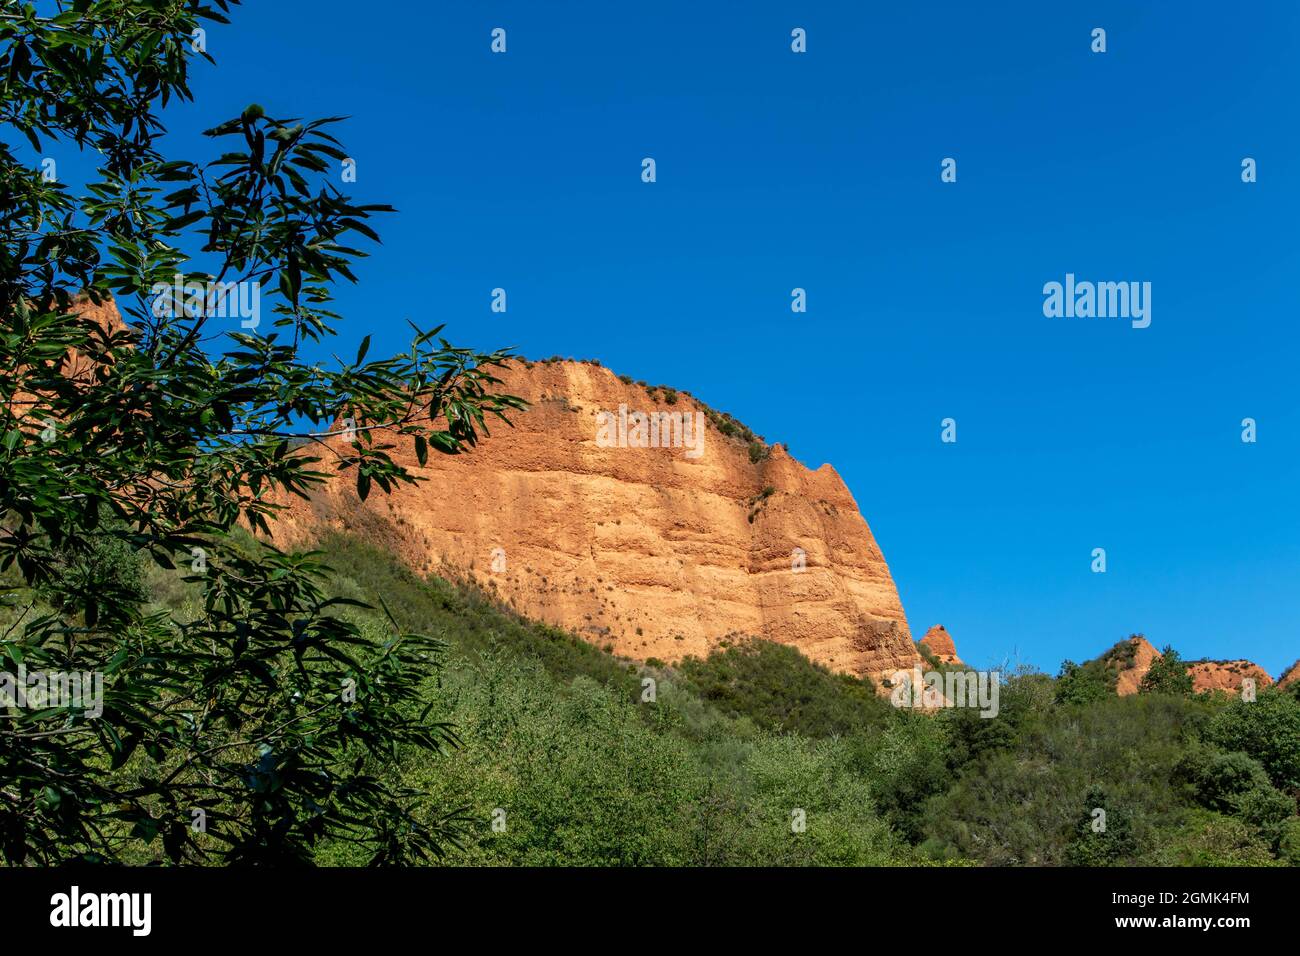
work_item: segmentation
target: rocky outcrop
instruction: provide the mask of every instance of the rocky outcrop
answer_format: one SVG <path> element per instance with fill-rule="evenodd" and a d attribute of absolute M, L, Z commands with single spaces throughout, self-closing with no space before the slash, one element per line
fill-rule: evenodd
<path fill-rule="evenodd" d="M 1282 689 L 1290 687 L 1300 681 L 1300 660 L 1297 660 L 1280 676 L 1277 682 L 1277 688 Z"/>
<path fill-rule="evenodd" d="M 1189 671 L 1193 679 L 1193 688 L 1197 693 L 1222 691 L 1235 695 L 1241 694 L 1244 678 L 1254 679 L 1257 692 L 1273 685 L 1273 679 L 1264 669 L 1247 660 L 1228 660 L 1226 661 L 1198 661 L 1189 663 Z"/>
<path fill-rule="evenodd" d="M 1220 691 L 1239 696 L 1245 678 L 1253 678 L 1257 690 L 1263 690 L 1275 682 L 1264 669 L 1247 660 L 1232 660 L 1218 661 L 1202 660 L 1188 662 L 1188 671 L 1192 677 L 1194 693 L 1205 693 Z M 1117 675 L 1116 691 L 1121 697 L 1140 691 L 1142 681 L 1154 661 L 1160 657 L 1160 652 L 1141 635 L 1135 635 L 1117 644 L 1102 656 L 1101 661 Z"/>
<path fill-rule="evenodd" d="M 1114 670 L 1117 675 L 1116 691 L 1121 697 L 1137 693 L 1140 689 L 1142 681 L 1153 661 L 1161 655 L 1154 646 L 1141 635 L 1134 635 L 1129 638 L 1116 644 L 1101 658 L 1107 667 Z"/>
<path fill-rule="evenodd" d="M 829 463 L 811 471 L 778 446 L 753 445 L 722 433 L 728 423 L 686 394 L 630 383 L 595 363 L 515 363 L 503 375 L 502 390 L 529 400 L 530 410 L 513 416 L 514 428 L 498 425 L 470 454 L 430 457 L 420 468 L 407 439 L 392 454 L 425 481 L 361 502 L 346 480 L 331 481 L 307 503 L 293 501 L 274 529 L 278 540 L 298 544 L 329 528 L 359 532 L 420 571 L 468 575 L 529 617 L 559 625 L 629 658 L 674 661 L 688 655 L 705 655 L 722 641 L 759 637 L 791 645 L 835 670 L 879 679 L 920 661 L 888 565 L 847 487 Z M 668 413 L 650 423 L 637 413 Z"/>
<path fill-rule="evenodd" d="M 942 624 L 938 624 L 931 627 L 920 641 L 921 646 L 943 664 L 959 665 L 963 664 L 957 653 L 953 639 Z"/>

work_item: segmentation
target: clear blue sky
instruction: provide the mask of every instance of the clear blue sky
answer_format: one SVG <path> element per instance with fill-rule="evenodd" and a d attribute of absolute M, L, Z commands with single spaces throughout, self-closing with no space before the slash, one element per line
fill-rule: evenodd
<path fill-rule="evenodd" d="M 351 115 L 339 133 L 358 162 L 357 196 L 401 209 L 380 225 L 385 241 L 339 301 L 354 322 L 338 351 L 374 331 L 373 351 L 401 348 L 407 315 L 426 325 L 446 321 L 456 343 L 598 359 L 615 371 L 689 390 L 815 467 L 829 460 L 852 489 L 890 564 L 915 634 L 942 621 L 967 659 L 982 666 L 1012 654 L 1054 672 L 1063 658 L 1086 659 L 1135 630 L 1190 657 L 1250 657 L 1275 675 L 1300 654 L 1300 418 L 1297 414 L 1300 128 L 1293 102 L 1300 87 L 1300 7 L 1293 3 L 1024 2 L 460 3 L 255 0 L 208 39 L 219 68 L 201 70 L 194 85 L 200 106 L 171 114 L 182 147 L 192 132 L 258 101 L 274 116 Z M 1043 317 L 1042 285 L 1070 271 L 1083 279 L 1152 282 L 1152 324 Z M 509 313 L 489 312 L 490 289 L 507 288 Z M 489 52 L 491 28 L 507 29 L 508 53 Z M 790 290 L 808 289 L 808 313 L 791 314 Z M 1258 419 L 1259 442 L 1241 443 L 1242 417 Z M 807 29 L 808 53 L 790 52 L 791 28 Z M 958 443 L 940 443 L 942 418 L 957 419 Z M 1241 160 L 1257 159 L 1259 183 L 1241 183 Z M 958 160 L 958 182 L 940 183 L 942 158 Z M 644 156 L 657 159 L 658 183 L 640 182 Z M 1107 53 L 1090 52 L 1092 28 L 1107 29 Z M 1107 549 L 1108 573 L 1090 572 L 1094 547 Z"/>

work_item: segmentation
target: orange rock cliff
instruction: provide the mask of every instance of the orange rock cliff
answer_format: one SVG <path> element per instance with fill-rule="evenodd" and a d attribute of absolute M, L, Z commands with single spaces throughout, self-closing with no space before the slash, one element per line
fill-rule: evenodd
<path fill-rule="evenodd" d="M 518 363 L 501 373 L 503 391 L 528 399 L 531 409 L 512 415 L 513 428 L 498 423 L 471 453 L 453 456 L 431 454 L 420 468 L 407 439 L 397 438 L 394 457 L 427 481 L 361 502 L 347 481 L 331 481 L 306 502 L 294 499 L 272 528 L 281 544 L 301 544 L 327 529 L 357 531 L 420 571 L 467 574 L 531 618 L 559 625 L 631 659 L 675 661 L 687 655 L 705 655 L 723 641 L 755 636 L 794 646 L 828 668 L 880 680 L 920 662 L 890 569 L 848 489 L 829 463 L 811 471 L 776 444 L 754 462 L 748 443 L 722 434 L 692 397 L 629 383 L 599 365 L 576 362 Z M 637 412 L 689 416 L 645 433 L 637 431 Z"/>
<path fill-rule="evenodd" d="M 1296 660 L 1279 678 L 1277 684 L 1278 688 L 1287 688 L 1300 681 L 1300 660 Z"/>
<path fill-rule="evenodd" d="M 963 663 L 957 653 L 954 641 L 949 633 L 941 623 L 931 627 L 920 641 L 921 645 L 941 663 L 953 665 L 962 665 Z"/>
<path fill-rule="evenodd" d="M 629 383 L 595 363 L 517 361 L 502 374 L 502 389 L 530 401 L 530 411 L 514 414 L 515 428 L 499 424 L 472 452 L 454 457 L 430 454 L 426 468 L 418 465 L 406 439 L 397 438 L 396 458 L 427 481 L 361 502 L 347 480 L 329 481 L 306 503 L 293 497 L 272 530 L 280 544 L 308 544 L 328 530 L 355 531 L 403 559 L 414 570 L 468 575 L 529 617 L 558 625 L 629 658 L 675 661 L 689 654 L 704 655 L 723 642 L 758 636 L 797 647 L 814 662 L 881 682 L 900 670 L 922 665 L 887 563 L 851 494 L 829 463 L 811 472 L 777 444 L 755 462 L 745 441 L 721 433 L 706 408 L 686 393 Z M 1247 676 L 1261 690 L 1275 683 L 1267 672 L 1248 660 L 1188 661 L 1195 692 L 1219 690 L 1238 695 Z M 1136 694 L 1159 650 L 1136 634 L 1101 655 L 1116 674 L 1119 695 Z M 637 448 L 634 419 L 637 412 L 690 416 L 664 429 L 669 437 Z M 963 665 L 949 631 L 935 624 L 919 642 L 941 663 Z M 78 310 L 114 330 L 126 328 L 114 303 L 79 302 Z M 1284 689 L 1300 680 L 1299 659 L 1275 682 Z M 84 360 L 72 352 L 65 367 L 72 378 L 85 373 Z"/>
<path fill-rule="evenodd" d="M 1244 678 L 1254 678 L 1257 691 L 1274 684 L 1272 677 L 1262 668 L 1248 660 L 1202 661 L 1188 661 L 1188 670 L 1192 678 L 1194 692 L 1199 693 L 1219 690 L 1236 695 L 1241 694 Z M 1161 653 L 1140 634 L 1114 645 L 1103 657 L 1117 672 L 1117 693 L 1122 696 L 1134 694 L 1140 690 L 1143 678 Z"/>

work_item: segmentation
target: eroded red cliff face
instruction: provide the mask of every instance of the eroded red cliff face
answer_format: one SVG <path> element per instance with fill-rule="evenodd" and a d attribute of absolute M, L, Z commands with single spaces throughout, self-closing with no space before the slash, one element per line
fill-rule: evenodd
<path fill-rule="evenodd" d="M 942 624 L 938 624 L 931 627 L 921 640 L 921 644 L 942 663 L 946 664 L 959 665 L 964 664 L 958 655 L 953 639 Z"/>
<path fill-rule="evenodd" d="M 1219 690 L 1238 696 L 1241 692 L 1244 679 L 1253 678 L 1257 692 L 1272 685 L 1274 681 L 1264 669 L 1248 660 L 1188 661 L 1188 670 L 1192 677 L 1194 692 L 1201 693 Z M 1161 653 L 1140 634 L 1117 644 L 1103 656 L 1117 673 L 1117 692 L 1122 696 L 1137 693 L 1145 676 Z"/>
<path fill-rule="evenodd" d="M 1287 688 L 1300 681 L 1300 660 L 1296 660 L 1280 677 L 1276 685 L 1280 688 Z"/>
<path fill-rule="evenodd" d="M 830 464 L 811 471 L 774 445 L 765 459 L 751 461 L 749 445 L 721 433 L 693 398 L 626 383 L 602 366 L 577 362 L 515 363 L 503 376 L 503 390 L 529 400 L 531 409 L 514 417 L 515 428 L 499 425 L 470 454 L 430 457 L 422 468 L 402 438 L 397 458 L 428 481 L 362 502 L 345 480 L 333 481 L 308 503 L 294 502 L 275 527 L 276 538 L 295 544 L 331 528 L 363 533 L 419 571 L 465 573 L 496 592 L 524 615 L 560 625 L 630 658 L 675 661 L 688 654 L 705 655 L 723 639 L 761 637 L 797 646 L 809 657 L 837 670 L 879 679 L 919 661 L 891 572 L 852 495 Z M 640 447 L 637 412 L 689 417 L 656 421 L 659 447 Z"/>
<path fill-rule="evenodd" d="M 1194 690 L 1199 693 L 1220 690 L 1238 696 L 1241 692 L 1244 679 L 1254 679 L 1256 691 L 1260 691 L 1274 684 L 1273 678 L 1261 667 L 1247 660 L 1227 660 L 1225 661 L 1200 661 L 1191 663 L 1189 667 L 1193 680 Z"/>
<path fill-rule="evenodd" d="M 363 504 L 345 479 L 331 481 L 307 504 L 294 497 L 274 530 L 281 543 L 306 544 L 330 529 L 355 531 L 397 554 L 416 570 L 469 575 L 529 616 L 559 625 L 630 658 L 675 661 L 688 654 L 704 655 L 721 641 L 760 637 L 798 646 L 807 656 L 836 670 L 882 679 L 921 663 L 887 564 L 851 493 L 829 464 L 811 471 L 774 445 L 766 457 L 753 462 L 747 443 L 722 434 L 691 396 L 626 382 L 598 365 L 574 362 L 518 363 L 505 372 L 503 389 L 533 403 L 512 428 L 499 425 L 472 453 L 459 456 L 431 456 L 423 468 L 400 437 L 397 458 L 428 481 L 390 496 L 374 494 Z M 1195 690 L 1239 693 L 1246 676 L 1261 690 L 1274 682 L 1263 669 L 1246 660 L 1189 662 Z M 1137 634 L 1102 655 L 1116 673 L 1118 694 L 1135 694 L 1159 651 Z M 667 439 L 636 448 L 636 413 L 686 415 L 668 424 Z M 961 664 L 951 634 L 936 624 L 920 642 L 943 663 Z M 77 309 L 115 331 L 125 328 L 115 304 L 80 302 Z M 64 372 L 75 379 L 87 373 L 82 356 L 71 353 Z M 1277 680 L 1281 688 L 1300 681 L 1299 660 Z"/>

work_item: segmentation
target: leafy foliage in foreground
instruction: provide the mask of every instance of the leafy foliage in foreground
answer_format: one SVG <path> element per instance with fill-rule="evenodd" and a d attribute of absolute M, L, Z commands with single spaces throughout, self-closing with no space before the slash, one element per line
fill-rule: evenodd
<path fill-rule="evenodd" d="M 224 20 L 238 0 L 79 0 L 52 17 L 19 0 L 0 0 L 0 568 L 9 574 L 0 655 L 8 671 L 101 673 L 105 684 L 102 715 L 64 700 L 0 712 L 0 852 L 11 864 L 122 860 L 154 845 L 171 861 L 294 862 L 309 860 L 321 839 L 349 843 L 369 862 L 425 860 L 445 852 L 460 835 L 459 802 L 413 814 L 415 793 L 379 771 L 397 748 L 434 753 L 453 739 L 449 726 L 428 717 L 420 691 L 441 646 L 383 618 L 364 629 L 338 612 L 354 603 L 326 592 L 320 555 L 289 555 L 237 533 L 241 523 L 266 533 L 288 494 L 304 494 L 334 471 L 354 481 L 361 498 L 416 480 L 387 454 L 397 441 L 411 442 L 418 458 L 471 448 L 488 423 L 522 404 L 493 390 L 505 353 L 475 354 L 416 328 L 409 353 L 367 362 L 368 336 L 351 362 L 314 363 L 305 357 L 340 321 L 330 307 L 332 284 L 353 278 L 359 243 L 378 238 L 369 220 L 390 207 L 357 204 L 334 186 L 345 151 L 329 131 L 337 119 L 281 120 L 254 106 L 210 129 L 211 157 L 196 161 L 164 156 L 161 107 L 188 98 L 195 32 Z M 144 607 L 126 559 L 139 555 L 141 573 L 181 565 L 200 595 L 185 615 Z M 37 157 L 79 155 L 99 164 L 83 188 L 74 190 L 38 166 Z M 82 314 L 111 296 L 122 306 L 128 330 Z M 259 330 L 228 314 L 232 295 L 268 314 Z M 201 291 L 168 301 L 159 293 L 183 280 Z"/>

